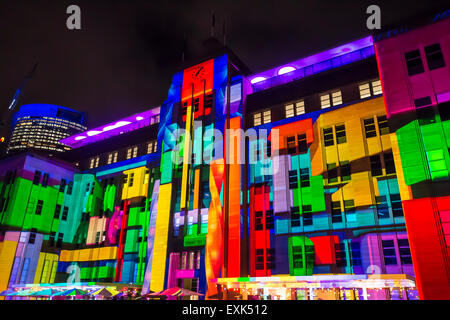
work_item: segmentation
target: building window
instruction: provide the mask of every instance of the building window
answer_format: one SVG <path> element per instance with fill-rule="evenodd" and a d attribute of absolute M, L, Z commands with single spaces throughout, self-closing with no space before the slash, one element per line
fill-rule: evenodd
<path fill-rule="evenodd" d="M 382 244 L 384 259 L 385 265 L 397 265 L 397 261 L 394 242 L 393 240 L 382 240 Z"/>
<path fill-rule="evenodd" d="M 395 174 L 396 172 L 394 160 L 392 152 L 385 152 L 384 154 L 384 158 L 386 174 Z"/>
<path fill-rule="evenodd" d="M 303 225 L 305 226 L 309 226 L 313 225 L 312 208 L 312 206 L 310 205 L 303 205 L 302 207 Z"/>
<path fill-rule="evenodd" d="M 275 248 L 267 248 L 266 251 L 266 268 L 269 269 L 275 269 Z"/>
<path fill-rule="evenodd" d="M 262 230 L 264 229 L 263 220 L 263 211 L 255 211 L 255 230 Z"/>
<path fill-rule="evenodd" d="M 320 99 L 321 107 L 322 109 L 329 108 L 331 105 L 330 99 L 330 95 L 328 93 L 326 94 L 320 95 Z"/>
<path fill-rule="evenodd" d="M 109 164 L 117 162 L 118 151 L 117 153 L 117 151 L 115 152 L 109 153 L 108 156 L 107 160 L 107 164 Z"/>
<path fill-rule="evenodd" d="M 67 194 L 67 195 L 71 195 L 72 194 L 73 186 L 73 181 L 69 181 L 68 185 Z"/>
<path fill-rule="evenodd" d="M 188 268 L 189 270 L 193 270 L 194 269 L 195 255 L 195 251 L 190 251 L 189 254 L 189 261 Z"/>
<path fill-rule="evenodd" d="M 366 83 L 359 85 L 359 88 L 360 98 L 363 99 L 371 96 L 370 86 L 369 83 Z"/>
<path fill-rule="evenodd" d="M 418 49 L 416 50 L 405 53 L 406 67 L 407 65 L 408 75 L 411 76 L 417 74 L 423 73 L 424 71 L 423 63 L 420 55 L 420 51 Z"/>
<path fill-rule="evenodd" d="M 367 138 L 374 137 L 377 135 L 376 132 L 375 123 L 373 118 L 368 118 L 370 119 L 364 119 L 363 122 L 364 122 L 365 136 Z"/>
<path fill-rule="evenodd" d="M 398 244 L 400 256 L 401 263 L 404 264 L 412 264 L 412 260 L 410 250 L 409 243 L 408 239 L 398 239 Z"/>
<path fill-rule="evenodd" d="M 182 252 L 181 264 L 181 268 L 179 269 L 183 270 L 186 270 L 187 264 L 187 252 Z"/>
<path fill-rule="evenodd" d="M 132 153 L 132 148 L 128 148 L 127 151 L 126 159 L 131 159 Z"/>
<path fill-rule="evenodd" d="M 55 208 L 54 217 L 54 219 L 59 219 L 61 210 L 61 205 L 57 204 Z"/>
<path fill-rule="evenodd" d="M 285 105 L 285 114 L 286 118 L 289 118 L 294 116 L 295 115 L 294 110 L 294 104 L 287 104 L 289 105 Z"/>
<path fill-rule="evenodd" d="M 68 213 L 68 207 L 66 206 L 64 206 L 63 209 L 61 220 L 66 221 L 67 221 Z"/>
<path fill-rule="evenodd" d="M 379 79 L 371 82 L 373 95 L 377 95 L 382 94 L 382 89 L 381 82 Z"/>
<path fill-rule="evenodd" d="M 308 148 L 307 139 L 306 134 L 298 134 L 297 137 L 297 142 L 295 136 L 291 136 L 286 138 L 288 154 L 292 154 L 291 155 L 299 153 L 306 153 Z M 298 145 L 298 150 L 297 148 Z"/>
<path fill-rule="evenodd" d="M 49 179 L 49 175 L 48 173 L 44 173 L 42 183 L 42 187 L 47 187 L 48 185 Z"/>
<path fill-rule="evenodd" d="M 54 244 L 55 236 L 56 233 L 55 232 L 51 232 L 49 236 L 49 245 L 51 248 Z"/>
<path fill-rule="evenodd" d="M 258 270 L 264 270 L 264 249 L 256 249 L 255 252 L 255 269 Z"/>
<path fill-rule="evenodd" d="M 33 180 L 33 184 L 36 185 L 38 185 L 40 183 L 41 177 L 41 172 L 36 170 L 35 173 Z"/>
<path fill-rule="evenodd" d="M 342 221 L 342 217 L 341 206 L 340 201 L 332 201 L 331 206 L 331 213 L 332 223 L 341 223 Z"/>
<path fill-rule="evenodd" d="M 337 170 L 336 163 L 330 163 L 332 164 L 327 164 L 328 182 L 329 183 L 334 183 L 338 182 L 338 175 Z"/>
<path fill-rule="evenodd" d="M 379 219 L 389 218 L 389 208 L 386 196 L 376 196 L 375 199 L 376 200 L 377 214 Z"/>
<path fill-rule="evenodd" d="M 349 219 L 348 217 L 355 214 L 355 209 L 354 200 L 344 200 L 344 211 L 347 218 L 345 219 L 348 221 L 354 221 L 354 219 Z"/>
<path fill-rule="evenodd" d="M 424 48 L 428 66 L 430 71 L 431 70 L 432 70 L 446 66 L 445 65 L 445 64 L 443 56 L 439 42 L 435 44 L 431 45 Z"/>
<path fill-rule="evenodd" d="M 341 105 L 343 103 L 342 99 L 342 95 L 341 90 L 337 90 L 339 91 L 332 92 L 332 102 L 333 106 Z"/>
<path fill-rule="evenodd" d="M 290 170 L 288 174 L 289 174 L 289 187 L 290 189 L 294 189 L 298 188 L 298 181 L 297 174 L 297 170 Z"/>
<path fill-rule="evenodd" d="M 380 155 L 373 155 L 375 156 L 370 156 L 370 165 L 371 169 L 372 177 L 380 176 L 383 175 L 381 162 Z"/>
<path fill-rule="evenodd" d="M 297 116 L 305 113 L 305 105 L 304 100 L 303 100 L 296 102 L 295 105 L 296 114 Z"/>
<path fill-rule="evenodd" d="M 132 156 L 133 158 L 137 157 L 138 149 L 138 147 L 136 146 L 134 147 L 133 148 L 133 155 Z"/>
<path fill-rule="evenodd" d="M 147 154 L 153 153 L 157 151 L 157 141 L 152 141 L 147 143 Z"/>
<path fill-rule="evenodd" d="M 271 122 L 271 110 L 267 110 L 263 112 L 263 123 L 266 124 Z"/>
<path fill-rule="evenodd" d="M 392 208 L 393 216 L 394 217 L 402 217 L 403 215 L 403 210 L 402 205 L 401 198 L 399 194 L 392 194 L 390 195 Z"/>
<path fill-rule="evenodd" d="M 299 246 L 293 246 L 292 248 L 292 252 L 293 268 L 295 269 L 304 267 L 303 254 L 303 247 Z"/>
<path fill-rule="evenodd" d="M 359 87 L 360 99 L 364 99 L 365 98 L 377 95 L 382 94 L 382 91 L 381 82 L 379 79 L 366 83 L 360 84 Z"/>
<path fill-rule="evenodd" d="M 274 227 L 274 221 L 273 210 L 267 210 L 265 213 L 265 225 L 266 229 L 273 229 Z"/>
<path fill-rule="evenodd" d="M 337 144 L 345 143 L 346 141 L 346 136 L 345 125 L 340 125 L 335 127 L 336 133 L 336 138 Z"/>
<path fill-rule="evenodd" d="M 350 244 L 351 252 L 351 258 L 353 266 L 362 266 L 361 250 L 360 243 L 361 242 L 353 242 L 353 240 Z"/>
<path fill-rule="evenodd" d="M 99 164 L 99 160 L 100 158 L 98 155 L 97 157 L 91 158 L 89 166 L 89 169 L 96 168 L 97 168 Z"/>
<path fill-rule="evenodd" d="M 343 267 L 347 266 L 347 259 L 346 254 L 345 243 L 338 243 L 340 244 L 335 244 L 336 263 L 336 265 L 339 267 Z"/>
<path fill-rule="evenodd" d="M 131 173 L 130 176 L 129 183 L 128 181 L 128 186 L 131 187 L 133 186 L 134 178 L 134 173 Z"/>
<path fill-rule="evenodd" d="M 286 118 L 287 118 L 304 114 L 305 112 L 305 105 L 304 100 L 301 100 L 294 103 L 292 103 L 285 105 Z"/>
<path fill-rule="evenodd" d="M 291 207 L 291 227 L 300 227 L 301 225 L 300 220 L 299 207 Z"/>
<path fill-rule="evenodd" d="M 59 191 L 60 192 L 64 193 L 66 184 L 67 184 L 67 181 L 65 179 L 61 179 Z"/>
<path fill-rule="evenodd" d="M 344 161 L 340 162 L 340 169 L 341 181 L 347 181 L 351 180 L 351 165 L 349 161 Z"/>
<path fill-rule="evenodd" d="M 29 244 L 33 244 L 35 243 L 36 235 L 36 234 L 32 232 L 32 234 L 31 232 L 29 238 L 28 242 Z"/>
<path fill-rule="evenodd" d="M 333 131 L 332 127 L 328 128 L 325 128 L 323 129 L 324 143 L 325 146 L 329 146 L 334 145 L 334 140 Z"/>
<path fill-rule="evenodd" d="M 35 213 L 37 215 L 41 215 L 43 206 L 43 202 L 42 200 L 38 200 L 37 203 Z"/>
<path fill-rule="evenodd" d="M 144 186 L 146 183 L 147 185 L 149 181 L 149 177 L 150 173 L 149 169 L 146 169 L 144 177 L 144 184 L 143 182 Z"/>
<path fill-rule="evenodd" d="M 262 124 L 261 113 L 255 113 L 253 116 L 253 122 L 254 126 L 258 126 Z"/>
<path fill-rule="evenodd" d="M 300 185 L 303 189 L 303 187 L 308 187 L 310 186 L 309 169 L 307 168 L 301 168 L 300 171 Z"/>
<path fill-rule="evenodd" d="M 307 152 L 308 151 L 308 147 L 306 134 L 300 134 L 296 137 L 298 138 L 298 143 L 299 153 L 301 153 L 302 154 Z"/>
<path fill-rule="evenodd" d="M 379 134 L 382 135 L 388 134 L 390 133 L 390 129 L 389 128 L 387 119 L 385 115 L 381 116 L 377 116 L 378 127 L 379 129 Z"/>

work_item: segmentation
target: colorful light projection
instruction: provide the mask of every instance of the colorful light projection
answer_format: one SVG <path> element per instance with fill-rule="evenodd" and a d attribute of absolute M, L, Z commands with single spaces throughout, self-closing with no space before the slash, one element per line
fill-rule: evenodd
<path fill-rule="evenodd" d="M 156 122 L 155 117 L 160 114 L 160 107 L 157 107 L 150 110 L 127 117 L 115 122 L 106 124 L 102 126 L 71 136 L 61 140 L 59 142 L 64 144 L 73 148 L 78 148 L 82 146 L 118 135 L 122 133 L 132 131 L 151 124 Z"/>
<path fill-rule="evenodd" d="M 331 61 L 336 58 L 341 57 L 344 55 L 349 55 L 357 51 L 368 48 L 373 48 L 373 44 L 372 35 L 364 38 L 351 42 L 345 44 L 322 52 L 291 62 L 287 64 L 270 69 L 250 76 L 249 79 L 252 84 L 262 83 L 264 81 L 268 81 L 272 78 L 280 76 L 291 76 L 295 78 L 297 73 L 292 71 L 301 71 L 307 67 L 316 65 L 319 70 L 318 65 L 327 61 Z M 330 67 L 337 67 L 345 63 L 345 61 L 341 61 L 338 65 L 331 62 Z M 361 58 L 366 58 L 367 56 L 362 55 Z M 315 73 L 312 69 L 313 74 Z"/>

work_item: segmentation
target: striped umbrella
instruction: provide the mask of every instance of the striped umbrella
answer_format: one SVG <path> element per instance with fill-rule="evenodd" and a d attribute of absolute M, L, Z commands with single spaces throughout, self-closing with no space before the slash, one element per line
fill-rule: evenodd
<path fill-rule="evenodd" d="M 89 295 L 94 296 L 112 297 L 118 294 L 120 292 L 112 288 L 101 288 L 89 294 Z"/>
<path fill-rule="evenodd" d="M 46 289 L 42 290 L 32 293 L 31 296 L 52 296 L 61 292 L 60 290 L 50 289 Z"/>
<path fill-rule="evenodd" d="M 74 288 L 73 289 L 69 289 L 55 294 L 52 296 L 81 296 L 86 294 L 87 293 L 86 291 Z"/>
<path fill-rule="evenodd" d="M 175 287 L 173 288 L 167 289 L 162 291 L 150 294 L 150 296 L 190 296 L 195 295 L 202 296 L 203 294 L 186 289 L 182 288 Z"/>
<path fill-rule="evenodd" d="M 19 296 L 29 296 L 31 295 L 36 291 L 29 289 L 26 290 L 18 291 L 17 294 L 12 294 L 10 295 Z"/>
<path fill-rule="evenodd" d="M 6 290 L 0 293 L 0 296 L 9 296 L 13 294 L 17 294 L 18 292 L 13 290 L 7 289 L 9 290 Z"/>

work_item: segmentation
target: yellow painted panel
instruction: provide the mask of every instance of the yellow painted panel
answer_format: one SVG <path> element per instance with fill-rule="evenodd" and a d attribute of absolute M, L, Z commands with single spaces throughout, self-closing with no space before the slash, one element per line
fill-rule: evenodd
<path fill-rule="evenodd" d="M 99 248 L 93 248 L 91 252 L 90 261 L 97 261 L 99 256 Z"/>
<path fill-rule="evenodd" d="M 162 291 L 164 287 L 165 269 L 166 265 L 167 245 L 169 224 L 171 201 L 172 184 L 165 184 L 160 186 L 156 221 L 155 232 L 151 278 L 150 291 Z"/>
<path fill-rule="evenodd" d="M 413 199 L 412 198 L 412 194 L 411 187 L 405 184 L 405 180 L 403 171 L 401 163 L 400 153 L 398 143 L 397 137 L 395 133 L 394 133 L 390 135 L 393 155 L 396 171 L 397 179 L 399 187 L 400 194 L 402 201 L 409 200 Z"/>
<path fill-rule="evenodd" d="M 194 190 L 194 198 L 193 209 L 198 209 L 199 196 L 200 178 L 200 169 L 196 169 L 198 170 L 195 170 Z"/>
<path fill-rule="evenodd" d="M 147 197 L 148 189 L 148 181 L 145 181 L 145 173 L 147 169 L 144 165 L 144 167 L 140 167 L 127 170 L 122 173 L 128 175 L 128 179 L 126 184 L 124 184 L 122 192 L 122 200 L 129 199 L 136 197 Z M 133 185 L 129 187 L 130 177 L 131 174 L 134 174 L 133 179 Z"/>
<path fill-rule="evenodd" d="M 191 121 L 192 123 L 191 116 L 191 106 L 188 106 L 187 109 L 186 124 L 186 128 L 184 140 L 183 159 L 182 183 L 181 197 L 180 204 L 180 209 L 183 210 L 187 204 L 186 203 L 187 191 L 190 184 L 188 172 L 189 166 L 189 161 L 191 154 L 191 138 L 190 140 L 191 132 Z"/>
<path fill-rule="evenodd" d="M 12 267 L 17 246 L 17 242 L 8 240 L 3 241 L 2 249 L 0 253 L 0 291 L 6 290 L 8 285 L 10 274 Z"/>
<path fill-rule="evenodd" d="M 76 251 L 74 251 L 79 253 L 79 255 L 78 260 L 74 260 L 77 261 L 88 261 L 92 260 L 90 258 L 92 254 L 92 249 L 81 249 L 83 250 Z"/>
<path fill-rule="evenodd" d="M 117 253 L 117 247 L 113 246 L 114 247 L 103 247 L 99 248 L 98 260 L 111 260 L 116 259 Z"/>
<path fill-rule="evenodd" d="M 323 145 L 321 142 L 323 138 L 322 137 L 320 128 L 321 128 L 321 117 L 313 124 L 314 142 L 310 145 L 311 167 L 311 172 L 312 176 L 322 175 L 323 171 Z"/>
<path fill-rule="evenodd" d="M 41 280 L 43 266 L 45 258 L 45 253 L 41 252 L 39 255 L 38 263 L 36 269 L 35 275 L 33 283 L 40 283 L 40 278 Z"/>

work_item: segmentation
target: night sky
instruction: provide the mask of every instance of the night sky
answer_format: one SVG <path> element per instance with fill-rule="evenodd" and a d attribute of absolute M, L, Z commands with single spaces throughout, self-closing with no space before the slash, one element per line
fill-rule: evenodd
<path fill-rule="evenodd" d="M 216 34 L 221 40 L 223 20 L 227 20 L 227 44 L 254 73 L 355 39 L 371 33 L 366 27 L 366 7 L 372 3 L 381 6 L 382 27 L 435 7 L 441 9 L 449 0 L 393 1 L 347 1 L 343 0 L 289 1 L 277 0 L 238 1 L 234 0 L 164 1 L 141 1 L 137 0 L 107 1 L 94 0 L 80 1 L 41 1 L 3 0 L 0 4 L 0 106 L 2 113 L 7 109 L 17 88 L 35 63 L 39 63 L 37 70 L 20 99 L 19 104 L 36 103 L 47 103 L 59 105 L 87 112 L 89 128 L 159 105 L 165 100 L 173 74 L 181 60 L 184 37 L 187 37 L 187 55 L 198 52 L 201 42 L 210 35 L 211 10 L 215 10 L 216 22 Z M 81 30 L 67 30 L 66 25 L 66 7 L 74 3 L 81 8 Z M 5 128 L 0 132 L 5 135 Z"/>

